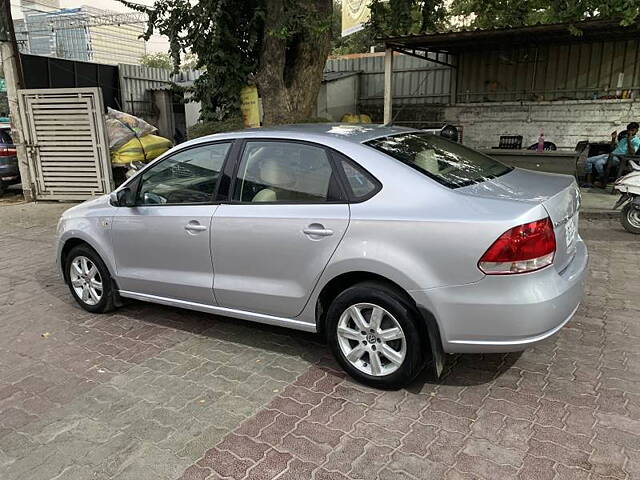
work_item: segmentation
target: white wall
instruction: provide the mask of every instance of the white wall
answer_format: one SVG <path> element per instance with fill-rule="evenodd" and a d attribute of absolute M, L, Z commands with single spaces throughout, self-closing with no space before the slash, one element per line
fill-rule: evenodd
<path fill-rule="evenodd" d="M 448 123 L 463 127 L 463 143 L 473 147 L 497 147 L 500 135 L 523 135 L 523 148 L 536 142 L 542 128 L 545 135 L 545 140 L 553 142 L 560 148 L 573 149 L 579 140 L 608 141 L 613 130 L 622 131 L 630 121 L 640 121 L 640 101 L 630 100 L 596 100 L 592 101 L 567 101 L 518 103 L 520 102 L 460 104 L 444 107 L 444 117 Z"/>
<path fill-rule="evenodd" d="M 325 82 L 322 83 L 317 102 L 317 116 L 328 119 L 332 121 L 340 121 L 343 116 L 348 113 L 357 114 L 359 75 L 353 75 L 347 77 Z"/>
<path fill-rule="evenodd" d="M 185 117 L 186 125 L 187 129 L 194 125 L 198 123 L 200 117 L 201 111 L 201 102 L 188 102 L 184 104 L 185 110 Z M 189 92 L 185 92 L 185 100 L 191 97 L 193 95 Z"/>

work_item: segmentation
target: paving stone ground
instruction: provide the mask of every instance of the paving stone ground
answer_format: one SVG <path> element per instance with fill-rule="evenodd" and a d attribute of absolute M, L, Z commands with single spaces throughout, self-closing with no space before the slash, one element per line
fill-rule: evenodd
<path fill-rule="evenodd" d="M 4 480 L 209 479 L 510 479 L 640 479 L 640 239 L 623 232 L 615 220 L 584 220 L 581 231 L 592 253 L 586 299 L 575 318 L 556 337 L 521 354 L 450 356 L 445 375 L 439 382 L 425 374 L 407 389 L 387 393 L 366 388 L 346 378 L 329 356 L 327 348 L 315 336 L 198 313 L 136 302 L 109 315 L 90 315 L 76 306 L 55 270 L 52 256 L 55 225 L 64 204 L 0 206 L 0 478 Z"/>

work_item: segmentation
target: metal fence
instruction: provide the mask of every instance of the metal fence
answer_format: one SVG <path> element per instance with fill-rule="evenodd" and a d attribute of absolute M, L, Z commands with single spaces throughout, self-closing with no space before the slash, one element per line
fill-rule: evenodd
<path fill-rule="evenodd" d="M 59 88 L 94 87 L 101 87 L 104 106 L 121 109 L 121 98 L 118 77 L 118 67 L 108 65 L 27 54 L 20 54 L 25 80 L 25 88 L 30 89 Z"/>
<path fill-rule="evenodd" d="M 450 102 L 450 88 L 451 68 L 436 63 L 406 55 L 399 54 L 394 56 L 393 89 L 394 104 L 445 104 Z M 359 103 L 364 107 L 382 103 L 384 88 L 384 54 L 375 53 L 371 54 L 352 55 L 330 58 L 325 65 L 325 72 L 335 72 L 356 71 L 360 72 Z M 440 60 L 451 61 L 444 55 L 440 55 Z"/>
<path fill-rule="evenodd" d="M 165 69 L 147 67 L 138 65 L 119 64 L 120 82 L 123 111 L 145 118 L 152 118 L 156 116 L 153 110 L 153 104 L 151 90 L 156 89 L 166 89 L 172 85 L 170 71 Z"/>
<path fill-rule="evenodd" d="M 456 103 L 567 100 L 590 100 L 620 98 L 636 98 L 640 93 L 640 46 L 636 40 L 598 41 L 583 42 L 578 37 L 570 43 L 533 45 L 520 47 L 507 45 L 500 49 L 466 51 L 458 57 L 458 71 L 436 63 L 404 55 L 394 55 L 393 104 L 447 104 L 451 102 L 450 91 L 451 75 L 457 75 Z M 365 107 L 382 103 L 384 83 L 384 55 L 378 53 L 334 57 L 327 61 L 324 72 L 360 71 L 360 104 Z M 439 59 L 454 63 L 442 53 Z"/>
<path fill-rule="evenodd" d="M 457 101 L 463 103 L 493 101 L 587 100 L 618 98 L 635 98 L 640 90 L 640 50 L 637 40 L 603 42 L 590 42 L 519 47 L 506 46 L 501 50 L 464 52 L 459 62 Z"/>

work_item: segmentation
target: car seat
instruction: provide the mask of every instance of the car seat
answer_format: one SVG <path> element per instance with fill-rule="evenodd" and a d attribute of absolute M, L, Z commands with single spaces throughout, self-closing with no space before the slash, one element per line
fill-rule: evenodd
<path fill-rule="evenodd" d="M 281 198 L 286 189 L 294 184 L 294 179 L 282 162 L 275 158 L 271 158 L 263 161 L 260 166 L 259 175 L 261 182 L 269 187 L 264 188 L 253 196 L 252 202 L 271 202 L 279 200 L 286 200 L 286 198 Z"/>

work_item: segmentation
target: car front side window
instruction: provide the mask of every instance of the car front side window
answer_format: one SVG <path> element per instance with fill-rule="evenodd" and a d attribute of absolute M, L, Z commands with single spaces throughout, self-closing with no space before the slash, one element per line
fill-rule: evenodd
<path fill-rule="evenodd" d="M 142 173 L 136 201 L 136 205 L 191 204 L 204 204 L 212 201 L 218 180 L 226 157 L 230 148 L 231 143 L 218 143 L 200 146 L 179 152 L 161 161 Z"/>
<path fill-rule="evenodd" d="M 301 143 L 278 141 L 249 141 L 245 146 L 238 172 L 233 198 L 237 202 L 263 203 L 267 202 L 298 203 L 321 203 L 342 200 L 342 195 L 338 179 L 332 167 L 331 162 L 324 148 Z"/>

